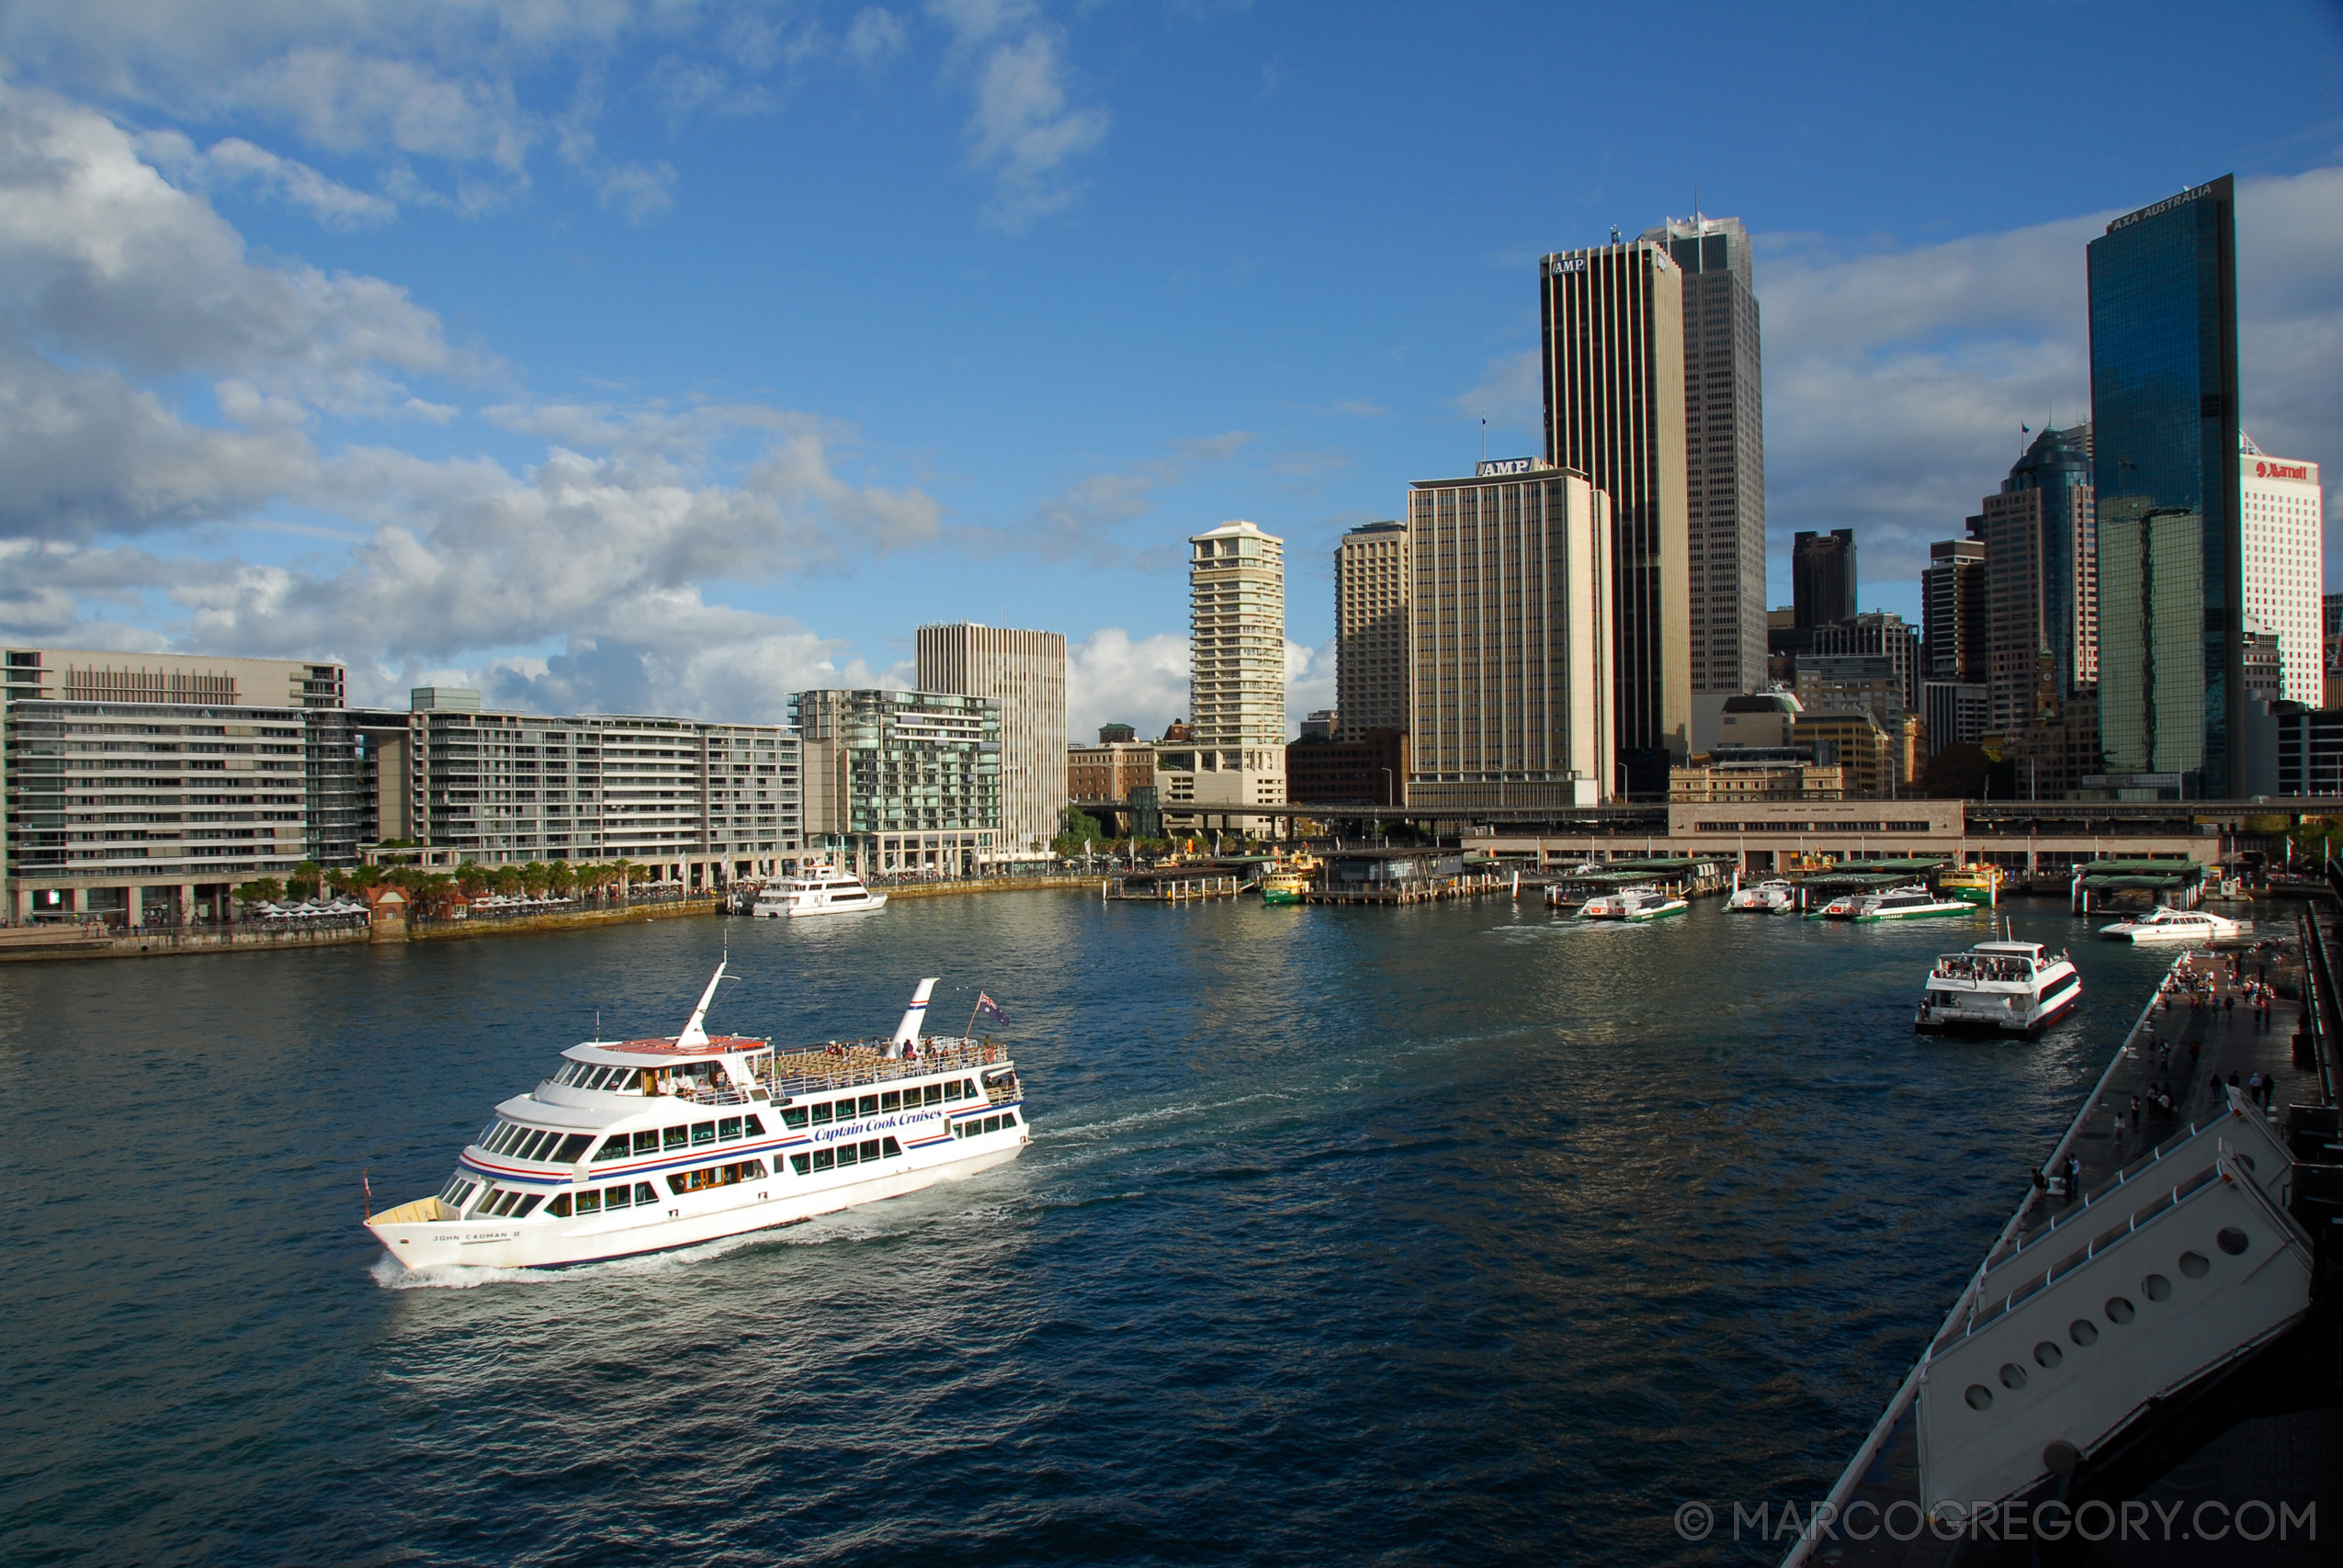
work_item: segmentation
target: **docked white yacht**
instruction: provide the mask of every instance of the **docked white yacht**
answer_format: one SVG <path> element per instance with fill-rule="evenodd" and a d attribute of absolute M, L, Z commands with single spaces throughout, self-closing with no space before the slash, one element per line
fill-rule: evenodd
<path fill-rule="evenodd" d="M 1916 884 L 1882 892 L 1847 895 L 1832 900 L 1807 919 L 1841 919 L 1867 922 L 1975 915 L 1978 908 L 1963 900 L 1941 898 L 1922 885 Z"/>
<path fill-rule="evenodd" d="M 1966 952 L 1940 956 L 1930 973 L 1915 1020 L 1916 1030 L 1923 1032 L 1974 1030 L 2024 1034 L 2039 1033 L 2077 1004 L 2081 992 L 2079 976 L 2066 954 L 2048 955 L 2042 944 L 2006 939 L 1981 942 Z"/>
<path fill-rule="evenodd" d="M 2150 911 L 2100 928 L 2098 934 L 2103 939 L 2138 943 L 2187 943 L 2202 944 L 2241 936 L 2246 929 L 2244 923 L 2200 910 L 2183 910 L 2159 906 Z"/>
<path fill-rule="evenodd" d="M 798 918 L 821 915 L 862 912 L 884 908 L 889 895 L 872 892 L 854 874 L 823 863 L 807 867 L 801 874 L 770 885 L 761 892 L 752 910 L 753 916 L 766 918 Z"/>
<path fill-rule="evenodd" d="M 1725 907 L 1728 912 L 1780 913 L 1795 909 L 1796 889 L 1794 885 L 1784 880 L 1773 879 L 1737 888 L 1729 895 Z"/>
<path fill-rule="evenodd" d="M 921 1036 L 934 979 L 923 979 L 891 1039 L 776 1053 L 769 1039 L 707 1034 L 703 1023 L 725 969 L 720 964 L 684 1030 L 675 1038 L 584 1042 L 564 1052 L 561 1068 L 529 1092 L 500 1103 L 440 1192 L 368 1217 L 368 1228 L 401 1263 L 415 1270 L 452 1265 L 543 1269 L 659 1251 L 788 1224 L 970 1176 L 1017 1157 L 1028 1140 L 1018 1074 L 1005 1053 L 979 1040 Z"/>
<path fill-rule="evenodd" d="M 1637 886 L 1589 897 L 1577 913 L 1577 919 L 1640 922 L 1684 913 L 1689 907 L 1686 900 L 1670 896 L 1664 889 L 1652 886 Z"/>

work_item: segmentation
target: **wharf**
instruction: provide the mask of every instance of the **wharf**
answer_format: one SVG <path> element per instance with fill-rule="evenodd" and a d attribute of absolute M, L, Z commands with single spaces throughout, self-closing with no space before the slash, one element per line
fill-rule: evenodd
<path fill-rule="evenodd" d="M 1419 881 L 1357 884 L 1337 887 L 1319 886 L 1302 896 L 1307 903 L 1342 905 L 1401 905 L 1478 897 L 1511 892 L 1514 882 L 1511 874 L 1480 873 Z"/>
<path fill-rule="evenodd" d="M 1862 1508 L 1873 1520 L 1921 1501 L 1918 1390 L 1932 1356 L 2039 1287 L 2029 1283 L 2004 1301 L 1982 1287 L 1994 1269 L 2048 1241 L 2045 1261 L 2076 1247 L 2103 1247 L 2195 1170 L 2163 1165 L 2166 1156 L 2228 1112 L 2228 1089 L 2260 1073 L 2274 1083 L 2265 1113 L 2284 1141 L 2289 1107 L 2333 1106 L 2331 1069 L 2321 1063 L 2310 962 L 2294 944 L 2240 942 L 2180 953 L 2041 1171 L 2059 1174 L 2070 1155 L 2080 1169 L 2072 1190 L 2048 1174 L 2032 1184 L 1941 1329 L 1786 1558 L 1783 1568 L 1813 1563 L 1930 1568 L 2067 1560 L 1980 1530 L 1917 1529 L 1905 1540 L 1881 1529 L 1859 1540 L 1817 1526 Z M 2282 1450 L 2292 1474 L 2306 1461 L 2324 1489 L 2343 1463 L 2343 1424 L 2336 1406 L 2332 1306 L 2152 1407 L 2052 1494 L 2072 1509 L 2095 1497 L 2121 1503 L 2158 1485 L 2235 1501 L 2268 1492 L 2273 1451 Z M 2265 976 L 2276 989 L 2266 1026 L 2255 1021 L 2245 987 Z M 2169 1084 L 2174 1110 L 2162 1115 L 2150 1105 L 2158 1080 Z M 2309 921 L 2332 910 L 2314 908 L 2303 928 L 2317 955 L 2318 934 Z M 2054 1279 L 2084 1252 L 2050 1265 Z M 2134 1561 L 2095 1552 L 2088 1561 Z"/>
<path fill-rule="evenodd" d="M 1216 873 L 1187 874 L 1160 871 L 1109 879 L 1101 885 L 1102 900 L 1181 903 L 1237 897 L 1240 887 L 1237 876 Z"/>

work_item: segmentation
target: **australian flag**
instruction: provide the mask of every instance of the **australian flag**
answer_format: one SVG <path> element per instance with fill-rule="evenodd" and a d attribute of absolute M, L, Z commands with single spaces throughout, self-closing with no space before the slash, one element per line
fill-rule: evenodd
<path fill-rule="evenodd" d="M 1005 1023 L 1005 1014 L 997 1003 L 987 995 L 980 991 L 975 1010 L 977 1016 Z"/>

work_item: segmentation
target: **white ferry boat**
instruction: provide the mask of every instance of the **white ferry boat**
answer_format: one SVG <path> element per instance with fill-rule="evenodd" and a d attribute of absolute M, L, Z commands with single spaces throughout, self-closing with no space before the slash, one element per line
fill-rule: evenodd
<path fill-rule="evenodd" d="M 725 969 L 720 964 L 684 1030 L 674 1038 L 583 1043 L 564 1052 L 562 1067 L 526 1094 L 501 1102 L 441 1191 L 368 1217 L 368 1227 L 399 1262 L 414 1270 L 453 1265 L 514 1268 L 556 1267 L 669 1249 L 792 1223 L 973 1175 L 1017 1157 L 1029 1139 L 1018 1075 L 1006 1055 L 977 1040 L 921 1037 L 934 979 L 923 979 L 891 1039 L 777 1053 L 769 1039 L 707 1034 L 703 1023 Z"/>
<path fill-rule="evenodd" d="M 2066 953 L 2050 956 L 2040 943 L 1997 940 L 1980 943 L 1966 952 L 1940 956 L 1930 973 L 1916 1017 L 1915 1029 L 1923 1032 L 1977 1030 L 2022 1034 L 2038 1033 L 2071 1010 L 2079 1000 L 2081 987 L 2078 974 Z"/>
<path fill-rule="evenodd" d="M 1578 911 L 1577 919 L 1640 922 L 1685 913 L 1688 902 L 1654 886 L 1640 886 L 1598 895 L 1588 899 Z"/>
<path fill-rule="evenodd" d="M 1834 899 L 1807 919 L 1841 919 L 1866 922 L 1974 915 L 1977 908 L 1964 901 L 1941 898 L 1919 884 L 1881 892 L 1846 895 Z"/>
<path fill-rule="evenodd" d="M 792 918 L 862 912 L 884 908 L 889 895 L 870 891 L 855 874 L 822 863 L 807 868 L 800 875 L 775 883 L 762 890 L 752 910 L 752 916 L 764 918 Z"/>
<path fill-rule="evenodd" d="M 1775 913 L 1794 910 L 1796 901 L 1796 886 L 1784 880 L 1773 879 L 1737 888 L 1728 896 L 1726 908 L 1728 912 L 1749 912 Z"/>
<path fill-rule="evenodd" d="M 2200 910 L 2182 910 L 2158 906 L 2149 912 L 2100 928 L 2099 935 L 2103 939 L 2138 943 L 2179 943 L 2203 944 L 2241 936 L 2246 929 L 2244 923 Z"/>

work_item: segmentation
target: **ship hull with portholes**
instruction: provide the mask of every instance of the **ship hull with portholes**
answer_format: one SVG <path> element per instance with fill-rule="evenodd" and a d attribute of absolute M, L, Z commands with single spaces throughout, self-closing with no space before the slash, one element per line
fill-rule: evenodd
<path fill-rule="evenodd" d="M 685 1247 L 780 1226 L 974 1176 L 1018 1157 L 1029 1138 L 1017 1070 L 1006 1053 L 979 1039 L 921 1038 L 917 1031 L 933 981 L 923 983 L 895 1039 L 776 1053 L 768 1040 L 700 1032 L 713 982 L 689 1028 L 676 1039 L 584 1043 L 563 1053 L 564 1066 L 528 1093 L 502 1102 L 440 1193 L 368 1217 L 368 1228 L 405 1268 L 556 1268 Z"/>

